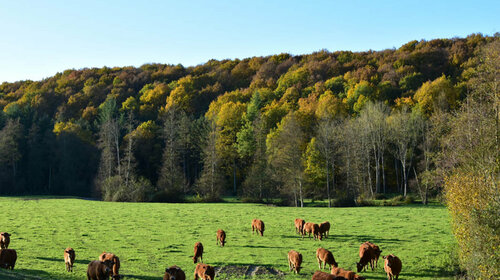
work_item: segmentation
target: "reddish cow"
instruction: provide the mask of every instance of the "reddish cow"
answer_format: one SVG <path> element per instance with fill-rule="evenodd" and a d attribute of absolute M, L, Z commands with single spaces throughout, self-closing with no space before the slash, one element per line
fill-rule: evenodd
<path fill-rule="evenodd" d="M 349 271 L 341 268 L 335 267 L 333 267 L 331 271 L 331 274 L 336 276 L 340 276 L 343 277 L 348 280 L 365 280 L 365 278 L 360 276 L 356 274 L 352 271 Z"/>
<path fill-rule="evenodd" d="M 17 252 L 13 249 L 0 249 L 0 267 L 2 268 L 9 269 L 9 267 L 12 271 L 14 269 L 17 258 Z"/>
<path fill-rule="evenodd" d="M 196 280 L 199 278 L 203 280 L 213 280 L 215 277 L 215 271 L 213 267 L 209 265 L 201 263 L 198 263 L 195 269 L 194 275 L 194 279 Z"/>
<path fill-rule="evenodd" d="M 374 268 L 374 263 L 375 255 L 374 250 L 369 244 L 365 243 L 362 243 L 359 250 L 360 261 L 356 263 L 357 267 L 357 271 L 358 273 L 362 271 L 363 270 L 365 270 L 367 265 L 369 264 L 373 272 Z"/>
<path fill-rule="evenodd" d="M 12 235 L 6 232 L 0 232 L 0 249 L 7 249 L 10 243 L 10 237 Z"/>
<path fill-rule="evenodd" d="M 108 260 L 102 261 L 96 260 L 89 263 L 87 271 L 87 280 L 101 280 L 108 279 L 112 274 L 112 267 L 114 263 L 112 261 Z"/>
<path fill-rule="evenodd" d="M 297 275 L 299 273 L 301 269 L 302 259 L 302 254 L 294 250 L 292 250 L 288 252 L 288 259 L 289 267 L 290 271 L 294 270 Z"/>
<path fill-rule="evenodd" d="M 202 259 L 203 253 L 203 246 L 201 242 L 196 242 L 194 248 L 194 255 L 192 259 L 193 259 L 194 263 L 196 263 L 198 262 L 198 258 L 200 258 L 201 261 L 203 261 L 203 257 Z"/>
<path fill-rule="evenodd" d="M 375 267 L 378 267 L 378 262 L 380 255 L 382 251 L 379 246 L 378 246 L 373 243 L 366 241 L 365 243 L 372 247 L 374 255 Z"/>
<path fill-rule="evenodd" d="M 262 237 L 265 229 L 265 226 L 263 221 L 259 219 L 253 219 L 252 222 L 252 234 L 255 231 L 259 232 Z"/>
<path fill-rule="evenodd" d="M 120 261 L 118 257 L 115 254 L 103 252 L 99 257 L 99 259 L 102 263 L 103 262 L 107 260 L 111 261 L 113 263 L 112 270 L 112 279 L 120 279 L 119 273 L 120 265 Z"/>
<path fill-rule="evenodd" d="M 69 247 L 64 250 L 64 259 L 66 267 L 66 270 L 69 272 L 73 272 L 73 268 L 75 259 L 75 251 L 70 247 Z"/>
<path fill-rule="evenodd" d="M 317 271 L 313 274 L 312 279 L 313 280 L 345 280 L 347 279 L 341 276 L 336 276 L 325 272 L 319 271 Z"/>
<path fill-rule="evenodd" d="M 322 269 L 321 265 L 323 262 L 323 267 L 324 269 L 327 263 L 330 267 L 331 270 L 332 266 L 337 267 L 338 267 L 338 263 L 336 262 L 332 253 L 326 249 L 322 248 L 318 248 L 316 253 L 316 257 L 319 265 L 319 268 Z"/>
<path fill-rule="evenodd" d="M 163 279 L 164 280 L 185 280 L 185 274 L 183 270 L 177 266 L 174 265 L 166 269 L 165 272 Z"/>
<path fill-rule="evenodd" d="M 220 229 L 218 229 L 217 234 L 217 245 L 221 244 L 220 245 L 221 247 L 225 247 L 224 246 L 226 242 L 225 240 L 226 238 L 226 234 L 224 230 Z"/>
<path fill-rule="evenodd" d="M 327 220 L 319 225 L 319 230 L 321 237 L 325 237 L 325 238 L 329 235 L 330 225 L 330 224 Z"/>
<path fill-rule="evenodd" d="M 307 233 L 310 239 L 311 234 L 312 232 L 315 241 L 317 238 L 321 240 L 322 239 L 321 236 L 319 226 L 320 225 L 312 223 L 306 222 L 303 228 L 303 237 Z"/>
<path fill-rule="evenodd" d="M 296 233 L 297 233 L 302 235 L 303 233 L 303 229 L 305 222 L 303 219 L 297 219 L 299 218 L 295 219 L 295 227 Z"/>
<path fill-rule="evenodd" d="M 401 271 L 402 267 L 402 264 L 400 259 L 396 256 L 392 254 L 387 256 L 383 256 L 384 262 L 384 270 L 385 270 L 387 274 L 388 280 L 393 280 L 393 279 L 397 280 Z"/>

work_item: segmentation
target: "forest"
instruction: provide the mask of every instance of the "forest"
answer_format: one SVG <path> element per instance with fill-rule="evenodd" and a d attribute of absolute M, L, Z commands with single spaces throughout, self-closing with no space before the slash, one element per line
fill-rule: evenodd
<path fill-rule="evenodd" d="M 396 49 L 360 52 L 322 50 L 308 55 L 283 54 L 242 59 L 214 60 L 195 66 L 152 64 L 130 67 L 70 69 L 40 81 L 3 82 L 0 87 L 0 195 L 64 195 L 90 197 L 111 201 L 129 201 L 180 202 L 189 197 L 193 201 L 219 201 L 223 195 L 236 196 L 247 202 L 269 202 L 302 207 L 305 200 L 328 200 L 328 206 L 362 206 L 390 194 L 427 204 L 431 197 L 446 202 L 452 216 L 454 232 L 460 245 L 462 263 L 468 273 L 488 278 L 498 274 L 500 258 L 492 245 L 500 243 L 500 188 L 500 92 L 500 33 L 492 35 L 472 34 L 464 38 L 411 41 Z"/>

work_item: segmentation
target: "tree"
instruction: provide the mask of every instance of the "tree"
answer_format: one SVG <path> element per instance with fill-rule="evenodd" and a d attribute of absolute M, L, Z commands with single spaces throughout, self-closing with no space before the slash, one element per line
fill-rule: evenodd
<path fill-rule="evenodd" d="M 414 154 L 415 149 L 417 145 L 418 133 L 419 135 L 418 126 L 420 115 L 410 111 L 407 108 L 402 110 L 397 110 L 392 113 L 388 119 L 389 129 L 391 138 L 392 148 L 393 155 L 400 161 L 402 168 L 402 177 L 403 195 L 406 196 L 408 187 L 408 174 L 411 169 L 410 167 Z"/>
<path fill-rule="evenodd" d="M 168 194 L 169 197 L 175 197 L 183 193 L 183 185 L 185 182 L 184 173 L 179 164 L 181 160 L 181 155 L 183 144 L 183 140 L 180 136 L 181 130 L 180 128 L 181 124 L 182 113 L 172 107 L 165 113 L 163 128 L 163 137 L 165 144 L 163 155 L 162 165 L 157 186 Z"/>
<path fill-rule="evenodd" d="M 280 123 L 277 128 L 268 134 L 266 143 L 269 154 L 269 164 L 273 171 L 273 176 L 275 176 L 276 180 L 282 184 L 281 193 L 288 195 L 292 195 L 295 206 L 303 207 L 304 195 L 303 189 L 304 173 L 303 152 L 305 148 L 304 141 L 304 136 L 293 112 L 290 112 Z"/>
<path fill-rule="evenodd" d="M 22 156 L 22 152 L 19 143 L 22 137 L 23 129 L 18 119 L 14 120 L 12 119 L 8 119 L 5 125 L 0 132 L 0 166 L 3 165 L 11 170 L 9 177 L 10 177 L 10 185 L 12 190 L 16 190 L 17 186 L 16 181 L 18 171 L 17 166 Z"/>
<path fill-rule="evenodd" d="M 206 132 L 207 136 L 204 143 L 202 143 L 203 147 L 203 167 L 201 175 L 196 184 L 198 189 L 198 192 L 208 200 L 218 200 L 221 194 L 221 188 L 223 181 L 222 175 L 220 169 L 220 158 L 217 151 L 218 129 L 215 121 L 208 121 Z"/>

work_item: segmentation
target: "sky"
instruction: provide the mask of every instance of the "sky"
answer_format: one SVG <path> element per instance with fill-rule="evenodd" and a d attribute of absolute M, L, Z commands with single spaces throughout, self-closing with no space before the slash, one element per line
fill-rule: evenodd
<path fill-rule="evenodd" d="M 133 1 L 80 0 L 50 1 L 0 0 L 0 83 L 22 80 L 40 80 L 65 70 L 109 66 L 140 66 L 146 63 L 182 64 L 186 66 L 194 66 L 212 59 L 229 59 L 271 55 L 286 52 L 294 55 L 311 53 L 323 49 L 331 51 L 343 50 L 360 51 L 396 48 L 412 40 L 427 40 L 439 38 L 465 37 L 472 33 L 492 35 L 500 31 L 500 0 L 447 1 L 433 0 L 394 1 L 376 0 L 318 1 L 310 0 L 296 1 L 292 0 L 206 1 L 157 1 L 153 0 Z"/>

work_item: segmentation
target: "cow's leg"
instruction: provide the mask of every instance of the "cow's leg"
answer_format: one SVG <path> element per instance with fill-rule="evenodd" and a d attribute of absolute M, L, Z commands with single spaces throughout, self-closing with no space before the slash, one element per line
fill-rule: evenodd
<path fill-rule="evenodd" d="M 198 280 L 198 275 L 195 271 L 194 276 L 194 280 Z"/>

